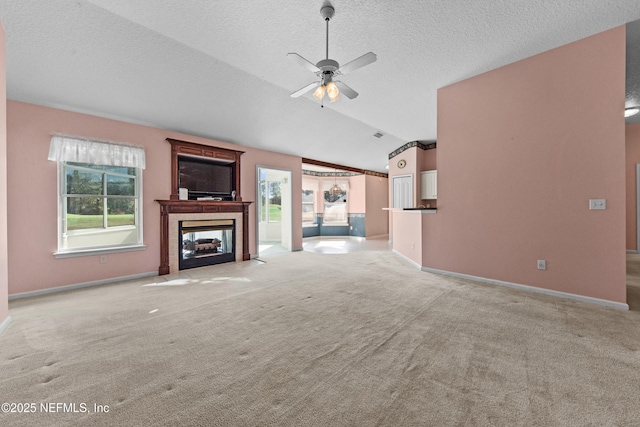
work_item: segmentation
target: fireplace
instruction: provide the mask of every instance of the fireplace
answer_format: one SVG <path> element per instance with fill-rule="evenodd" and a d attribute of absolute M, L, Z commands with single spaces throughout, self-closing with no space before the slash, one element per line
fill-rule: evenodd
<path fill-rule="evenodd" d="M 179 221 L 178 233 L 179 233 L 178 239 L 179 269 L 180 270 L 235 261 L 235 219 L 212 219 L 210 220 L 201 220 Z"/>
<path fill-rule="evenodd" d="M 248 241 L 248 223 L 249 219 L 248 208 L 252 202 L 224 201 L 220 202 L 216 201 L 168 200 L 157 200 L 161 208 L 160 241 L 160 264 L 158 272 L 162 275 L 176 273 L 181 269 L 180 262 L 183 244 L 180 240 L 182 236 L 180 229 L 180 222 L 192 222 L 218 220 L 233 221 L 234 227 L 232 238 L 232 247 L 235 253 L 234 261 L 250 260 Z M 222 241 L 221 237 L 207 237 L 201 239 L 216 238 Z"/>
<path fill-rule="evenodd" d="M 250 260 L 249 245 L 249 205 L 254 202 L 242 201 L 240 185 L 240 157 L 244 152 L 230 149 L 199 144 L 166 138 L 171 145 L 171 194 L 169 200 L 156 200 L 160 206 L 160 264 L 158 270 L 159 275 L 176 274 L 179 270 L 230 261 Z M 211 197 L 195 200 L 180 200 L 180 159 L 186 157 L 198 158 L 206 162 L 224 163 L 232 166 L 231 186 L 227 188 L 229 194 L 218 197 Z"/>

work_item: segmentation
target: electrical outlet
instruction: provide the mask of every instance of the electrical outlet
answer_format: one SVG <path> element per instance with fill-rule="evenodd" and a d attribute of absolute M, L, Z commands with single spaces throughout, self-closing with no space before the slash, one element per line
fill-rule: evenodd
<path fill-rule="evenodd" d="M 537 268 L 540 270 L 546 270 L 546 261 L 544 260 L 537 260 Z"/>
<path fill-rule="evenodd" d="M 107 263 L 107 255 L 100 255 L 99 260 L 100 264 L 103 264 Z"/>
<path fill-rule="evenodd" d="M 590 199 L 589 202 L 589 209 L 592 210 L 605 210 L 606 208 L 606 199 Z"/>

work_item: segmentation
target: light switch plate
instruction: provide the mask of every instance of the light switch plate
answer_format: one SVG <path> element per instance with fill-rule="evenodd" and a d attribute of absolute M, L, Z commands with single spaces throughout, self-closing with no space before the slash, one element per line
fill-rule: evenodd
<path fill-rule="evenodd" d="M 592 210 L 605 210 L 606 208 L 606 199 L 590 199 L 589 202 L 589 209 Z"/>

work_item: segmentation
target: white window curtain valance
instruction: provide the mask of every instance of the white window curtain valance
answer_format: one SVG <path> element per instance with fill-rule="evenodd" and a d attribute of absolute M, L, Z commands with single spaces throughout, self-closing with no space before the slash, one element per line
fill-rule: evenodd
<path fill-rule="evenodd" d="M 344 191 L 349 191 L 349 180 L 347 179 L 336 179 L 330 178 L 332 179 L 323 180 L 322 187 L 323 191 L 329 191 L 332 186 L 337 183 L 337 185 L 341 187 Z"/>
<path fill-rule="evenodd" d="M 48 159 L 54 161 L 63 161 L 104 165 L 128 167 L 132 167 L 144 169 L 146 165 L 145 152 L 143 148 L 139 147 L 103 141 L 90 140 L 74 137 L 55 135 L 51 139 Z"/>

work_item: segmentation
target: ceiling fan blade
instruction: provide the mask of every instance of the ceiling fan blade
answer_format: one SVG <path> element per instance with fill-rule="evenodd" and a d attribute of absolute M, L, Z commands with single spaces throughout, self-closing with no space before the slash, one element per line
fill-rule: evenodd
<path fill-rule="evenodd" d="M 321 70 L 317 67 L 317 66 L 296 53 L 288 53 L 287 56 L 288 57 L 298 64 L 307 69 L 315 73 Z"/>
<path fill-rule="evenodd" d="M 339 70 L 342 74 L 345 74 L 367 65 L 376 61 L 377 57 L 375 53 L 369 52 L 363 55 L 340 67 Z"/>
<path fill-rule="evenodd" d="M 336 81 L 334 82 L 340 91 L 340 93 L 344 94 L 347 98 L 352 99 L 356 98 L 359 94 L 354 90 L 342 82 L 340 81 Z"/>
<path fill-rule="evenodd" d="M 319 86 L 320 82 L 314 82 L 294 92 L 290 95 L 292 98 L 296 98 L 302 95 Z"/>

